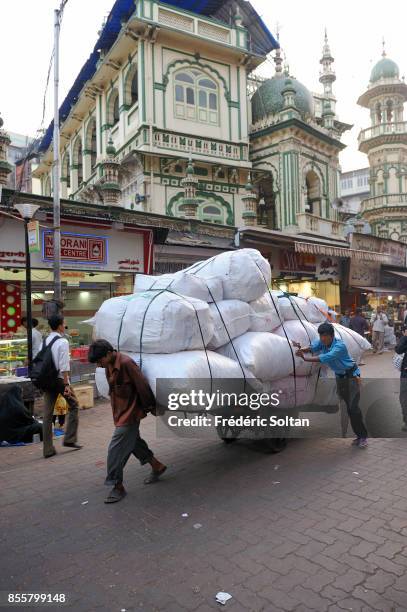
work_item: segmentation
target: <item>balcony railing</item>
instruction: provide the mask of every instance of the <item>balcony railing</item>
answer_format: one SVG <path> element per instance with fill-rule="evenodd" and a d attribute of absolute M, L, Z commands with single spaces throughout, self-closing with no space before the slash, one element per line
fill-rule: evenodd
<path fill-rule="evenodd" d="M 360 144 L 370 139 L 383 135 L 407 133 L 407 120 L 402 122 L 388 123 L 384 123 L 376 125 L 361 131 L 358 139 Z"/>
<path fill-rule="evenodd" d="M 407 206 L 407 193 L 401 193 L 399 194 L 385 194 L 372 197 L 366 199 L 362 201 L 361 206 L 361 213 L 366 212 L 388 207 Z"/>
<path fill-rule="evenodd" d="M 187 153 L 234 160 L 235 161 L 248 161 L 248 149 L 246 145 L 236 145 L 203 138 L 192 137 L 171 133 L 156 131 L 154 134 L 153 146 L 157 148 L 183 152 Z"/>
<path fill-rule="evenodd" d="M 318 216 L 307 213 L 299 213 L 297 216 L 297 221 L 300 232 L 312 233 L 337 238 L 343 238 L 344 234 L 343 232 L 345 224 L 342 222 L 329 220 Z"/>

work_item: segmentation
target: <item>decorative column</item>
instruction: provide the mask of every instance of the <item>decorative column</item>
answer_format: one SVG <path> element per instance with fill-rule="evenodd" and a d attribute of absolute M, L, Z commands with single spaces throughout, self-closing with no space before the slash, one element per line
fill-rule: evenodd
<path fill-rule="evenodd" d="M 244 204 L 244 211 L 242 216 L 247 226 L 253 226 L 257 225 L 257 195 L 254 191 L 253 187 L 251 183 L 251 176 L 249 172 L 248 181 L 245 186 L 246 194 L 242 196 L 242 200 Z"/>
<path fill-rule="evenodd" d="M 2 129 L 3 125 L 3 120 L 0 116 L 0 185 L 6 185 L 7 183 L 9 174 L 13 171 L 13 166 L 7 161 L 8 157 L 8 148 L 11 141 L 9 136 L 7 132 Z"/>
<path fill-rule="evenodd" d="M 195 176 L 192 158 L 190 156 L 186 172 L 186 177 L 181 181 L 181 185 L 184 189 L 184 196 L 182 205 L 185 218 L 190 219 L 196 219 L 197 217 L 198 201 L 196 197 L 196 193 L 198 185 L 198 178 Z"/>
<path fill-rule="evenodd" d="M 107 157 L 101 162 L 101 166 L 103 177 L 100 183 L 100 188 L 102 192 L 103 201 L 105 205 L 112 205 L 116 206 L 118 205 L 121 193 L 121 189 L 119 183 L 119 179 L 120 163 L 115 159 L 116 151 L 111 137 L 110 135 L 106 151 Z"/>

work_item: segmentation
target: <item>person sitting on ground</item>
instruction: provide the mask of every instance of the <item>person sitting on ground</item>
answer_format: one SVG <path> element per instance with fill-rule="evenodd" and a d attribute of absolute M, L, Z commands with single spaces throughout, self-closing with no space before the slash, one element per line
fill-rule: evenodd
<path fill-rule="evenodd" d="M 104 340 L 96 340 L 89 348 L 88 359 L 90 363 L 96 363 L 98 367 L 105 368 L 106 375 L 109 385 L 109 391 L 115 428 L 108 450 L 106 485 L 113 486 L 104 503 L 117 503 L 127 494 L 123 484 L 123 471 L 130 455 L 134 455 L 142 465 L 149 463 L 152 468 L 151 475 L 144 480 L 145 484 L 155 483 L 167 468 L 163 463 L 156 459 L 146 443 L 140 436 L 140 421 L 150 412 L 155 412 L 155 399 L 148 382 L 138 367 L 131 358 L 115 350 L 110 343 Z"/>
<path fill-rule="evenodd" d="M 367 445 L 367 430 L 364 424 L 362 414 L 359 406 L 360 396 L 360 391 L 359 387 L 360 379 L 360 371 L 356 363 L 350 356 L 347 347 L 343 341 L 335 338 L 335 330 L 332 324 L 328 323 L 323 323 L 318 328 L 320 339 L 313 341 L 309 347 L 301 347 L 299 343 L 293 342 L 293 345 L 298 348 L 297 355 L 307 362 L 323 364 L 331 368 L 335 374 L 338 394 L 341 399 L 345 402 L 352 427 L 356 437 L 352 444 L 364 449 Z M 308 357 L 304 356 L 309 352 L 316 356 Z"/>
<path fill-rule="evenodd" d="M 33 436 L 38 434 L 42 441 L 42 424 L 30 415 L 24 403 L 22 389 L 16 385 L 10 388 L 7 392 L 0 397 L 0 442 L 4 441 L 12 444 L 33 442 Z"/>

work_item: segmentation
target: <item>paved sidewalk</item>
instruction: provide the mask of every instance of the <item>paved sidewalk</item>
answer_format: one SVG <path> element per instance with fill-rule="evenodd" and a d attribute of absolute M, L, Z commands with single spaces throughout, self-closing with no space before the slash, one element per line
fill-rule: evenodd
<path fill-rule="evenodd" d="M 159 484 L 147 487 L 141 483 L 148 470 L 130 459 L 125 476 L 129 496 L 119 504 L 107 506 L 102 503 L 107 490 L 103 485 L 106 451 L 112 428 L 110 406 L 103 404 L 81 413 L 80 438 L 85 447 L 81 452 L 65 450 L 57 440 L 58 456 L 43 461 L 40 445 L 0 450 L 0 469 L 2 492 L 0 499 L 1 558 L 0 563 L 0 590 L 67 592 L 70 601 L 66 609 L 82 612 L 97 611 L 204 612 L 219 608 L 214 595 L 222 589 L 234 596 L 223 609 L 238 612 L 377 610 L 382 612 L 407 611 L 407 456 L 405 439 L 374 439 L 365 451 L 349 447 L 349 440 L 293 440 L 281 455 L 264 455 L 247 442 L 225 445 L 216 440 L 155 439 L 155 420 L 151 416 L 142 424 L 142 432 L 160 458 L 171 466 Z M 363 373 L 391 371 L 390 354 L 369 357 Z"/>

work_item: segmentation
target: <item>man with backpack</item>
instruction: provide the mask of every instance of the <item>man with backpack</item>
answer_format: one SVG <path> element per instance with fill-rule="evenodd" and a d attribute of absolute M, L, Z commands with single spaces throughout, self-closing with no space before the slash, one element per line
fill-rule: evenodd
<path fill-rule="evenodd" d="M 43 449 L 44 459 L 56 455 L 56 450 L 53 444 L 52 431 L 52 419 L 55 403 L 60 393 L 65 399 L 69 407 L 68 420 L 63 446 L 78 450 L 82 448 L 77 442 L 78 418 L 78 402 L 69 381 L 70 365 L 68 340 L 64 336 L 65 326 L 63 316 L 55 313 L 48 320 L 51 332 L 44 341 L 43 347 L 33 363 L 32 375 L 34 382 L 44 393 L 43 438 Z"/>

